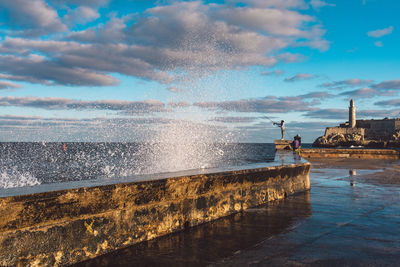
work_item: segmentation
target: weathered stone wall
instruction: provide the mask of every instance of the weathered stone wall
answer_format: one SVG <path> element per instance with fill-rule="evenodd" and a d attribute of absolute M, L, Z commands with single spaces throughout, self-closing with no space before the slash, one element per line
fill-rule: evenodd
<path fill-rule="evenodd" d="M 400 159 L 400 155 L 399 151 L 394 150 L 378 149 L 302 149 L 301 153 L 302 157 L 307 158 L 346 158 L 369 159 L 379 159 L 396 160 Z"/>
<path fill-rule="evenodd" d="M 351 128 L 333 127 L 327 127 L 325 131 L 325 136 L 329 136 L 335 134 L 335 135 L 340 134 L 344 134 L 342 135 L 348 134 L 346 135 L 356 134 L 364 136 L 365 132 L 365 129 L 361 128 Z"/>
<path fill-rule="evenodd" d="M 0 198 L 0 265 L 4 266 L 17 265 L 22 266 L 67 265 L 100 255 L 111 251 L 209 221 L 305 190 L 310 188 L 309 175 L 310 163 L 301 163 L 281 166 L 178 177 L 158 180 L 107 185 Z"/>
<path fill-rule="evenodd" d="M 391 119 L 375 120 L 371 119 L 373 120 L 357 120 L 357 127 L 360 127 L 369 129 L 377 131 L 391 131 L 391 132 L 395 130 L 395 119 Z"/>
<path fill-rule="evenodd" d="M 368 139 L 373 139 L 381 137 L 393 135 L 396 130 L 396 120 L 394 119 L 385 119 L 383 120 L 361 120 L 357 121 L 357 127 L 360 127 L 365 128 L 365 137 Z"/>

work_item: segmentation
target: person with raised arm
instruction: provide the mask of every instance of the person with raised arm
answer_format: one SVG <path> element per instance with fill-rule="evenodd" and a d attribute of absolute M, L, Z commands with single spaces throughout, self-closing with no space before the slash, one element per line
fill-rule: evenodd
<path fill-rule="evenodd" d="M 280 123 L 274 122 L 273 121 L 273 125 L 275 125 L 281 128 L 281 140 L 285 140 L 284 139 L 285 125 L 284 120 L 280 120 L 282 121 Z"/>

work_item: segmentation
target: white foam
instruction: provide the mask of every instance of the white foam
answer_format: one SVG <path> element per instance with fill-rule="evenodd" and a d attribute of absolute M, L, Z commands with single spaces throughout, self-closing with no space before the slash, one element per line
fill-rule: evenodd
<path fill-rule="evenodd" d="M 28 186 L 32 186 L 39 185 L 40 181 L 28 172 L 21 172 L 16 169 L 17 168 L 13 168 L 9 169 L 0 169 L 0 188 L 11 188 Z"/>

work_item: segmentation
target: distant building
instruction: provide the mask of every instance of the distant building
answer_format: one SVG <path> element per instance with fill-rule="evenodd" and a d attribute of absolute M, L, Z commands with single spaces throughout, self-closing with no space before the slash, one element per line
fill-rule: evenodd
<path fill-rule="evenodd" d="M 385 139 L 391 136 L 396 133 L 396 131 L 400 130 L 400 119 L 390 119 L 386 118 L 382 119 L 356 120 L 356 108 L 355 103 L 353 99 L 351 99 L 349 109 L 349 121 L 337 127 L 327 127 L 325 133 L 325 137 L 334 134 L 354 134 L 361 135 L 363 139 Z"/>

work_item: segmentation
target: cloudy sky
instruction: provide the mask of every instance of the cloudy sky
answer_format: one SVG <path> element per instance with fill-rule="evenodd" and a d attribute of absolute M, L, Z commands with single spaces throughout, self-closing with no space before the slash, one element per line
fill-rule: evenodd
<path fill-rule="evenodd" d="M 270 142 L 280 136 L 279 130 L 270 122 L 284 119 L 287 123 L 287 139 L 299 133 L 307 143 L 323 134 L 325 127 L 337 125 L 347 120 L 349 99 L 355 98 L 359 118 L 397 117 L 400 112 L 400 54 L 398 50 L 400 39 L 399 0 L 241 0 L 210 1 L 136 0 L 0 0 L 0 141 L 128 141 L 147 140 L 156 132 L 171 124 L 206 128 L 236 136 L 236 140 L 244 142 Z"/>

